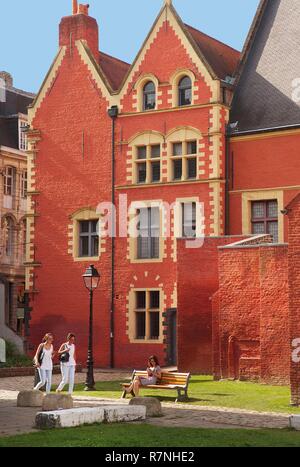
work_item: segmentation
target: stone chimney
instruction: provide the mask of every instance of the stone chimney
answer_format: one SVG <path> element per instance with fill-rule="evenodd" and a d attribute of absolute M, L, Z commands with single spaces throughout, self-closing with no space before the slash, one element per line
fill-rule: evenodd
<path fill-rule="evenodd" d="M 12 88 L 13 86 L 13 78 L 11 74 L 5 71 L 0 71 L 0 80 L 3 81 L 4 81 L 6 89 L 7 88 Z"/>
<path fill-rule="evenodd" d="M 89 16 L 89 5 L 78 4 L 77 0 L 73 0 L 72 10 L 73 15 L 62 18 L 59 28 L 59 46 L 75 47 L 75 41 L 80 40 L 84 40 L 92 53 L 95 59 L 98 60 L 99 54 L 99 30 L 97 22 L 95 19 Z"/>

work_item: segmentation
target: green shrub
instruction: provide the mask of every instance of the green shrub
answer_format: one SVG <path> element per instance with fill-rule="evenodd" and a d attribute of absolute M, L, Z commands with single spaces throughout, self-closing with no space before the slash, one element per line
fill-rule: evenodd
<path fill-rule="evenodd" d="M 6 363 L 2 364 L 1 363 L 1 367 L 7 368 L 12 367 L 29 367 L 33 365 L 32 360 L 24 354 L 20 353 L 15 344 L 9 341 L 6 341 Z"/>

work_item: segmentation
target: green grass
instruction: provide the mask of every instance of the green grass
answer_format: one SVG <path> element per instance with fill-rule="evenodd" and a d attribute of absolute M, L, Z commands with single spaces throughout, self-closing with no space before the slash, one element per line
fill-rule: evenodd
<path fill-rule="evenodd" d="M 127 424 L 109 425 L 105 424 L 66 429 L 52 430 L 6 438 L 0 438 L 0 447 L 300 447 L 300 433 L 288 430 L 219 430 L 213 430 L 190 428 L 165 428 L 143 424 Z"/>
<path fill-rule="evenodd" d="M 300 408 L 290 407 L 290 391 L 288 386 L 276 386 L 262 385 L 257 383 L 233 381 L 223 381 L 219 382 L 213 381 L 211 376 L 193 376 L 189 388 L 189 404 L 205 406 L 213 406 L 233 408 L 237 408 L 262 412 L 300 413 Z M 94 396 L 108 398 L 121 398 L 121 392 L 120 381 L 96 382 L 96 392 L 83 392 L 84 386 L 83 384 L 76 386 L 76 395 Z M 176 397 L 176 391 L 158 390 L 143 390 L 142 388 L 140 395 L 153 396 L 165 402 L 174 402 Z"/>

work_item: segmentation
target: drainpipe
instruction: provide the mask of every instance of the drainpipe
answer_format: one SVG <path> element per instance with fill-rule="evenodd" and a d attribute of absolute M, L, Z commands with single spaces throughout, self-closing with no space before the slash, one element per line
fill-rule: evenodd
<path fill-rule="evenodd" d="M 225 137 L 226 139 L 225 162 L 225 216 L 225 235 L 229 235 L 230 210 L 229 189 L 230 191 L 230 129 L 227 125 Z"/>
<path fill-rule="evenodd" d="M 111 257 L 111 302 L 110 329 L 110 367 L 114 368 L 115 363 L 114 352 L 114 335 L 115 321 L 114 317 L 115 309 L 115 303 L 114 299 L 115 295 L 115 246 L 116 224 L 116 220 L 113 214 L 112 223 L 112 235 L 111 242 L 112 246 Z M 112 137 L 111 141 L 112 153 L 112 174 L 111 197 L 111 201 L 113 208 L 115 205 L 115 130 L 116 120 L 118 116 L 118 106 L 113 106 L 108 110 L 108 114 L 112 121 Z"/>

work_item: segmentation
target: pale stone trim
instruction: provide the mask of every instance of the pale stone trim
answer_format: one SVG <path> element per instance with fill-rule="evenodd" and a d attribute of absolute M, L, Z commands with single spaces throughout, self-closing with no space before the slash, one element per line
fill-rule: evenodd
<path fill-rule="evenodd" d="M 32 107 L 29 107 L 28 112 L 28 121 L 30 126 L 35 116 L 37 111 L 40 107 L 42 103 L 45 98 L 47 93 L 53 82 L 61 65 L 63 60 L 66 53 L 66 46 L 61 47 L 55 60 L 52 66 L 49 71 L 47 76 L 38 94 L 33 103 Z"/>
<path fill-rule="evenodd" d="M 127 311 L 127 329 L 126 333 L 128 336 L 130 343 L 139 344 L 163 344 L 164 339 L 163 330 L 164 329 L 163 322 L 163 318 L 162 314 L 166 304 L 165 299 L 165 295 L 163 289 L 163 284 L 159 284 L 159 287 L 147 288 L 148 287 L 141 288 L 131 287 L 131 288 L 127 296 L 127 303 L 126 307 Z M 135 338 L 135 300 L 135 293 L 139 291 L 146 291 L 146 309 L 149 309 L 148 304 L 148 296 L 149 292 L 154 291 L 160 291 L 160 310 L 159 308 L 160 316 L 160 338 L 157 340 L 148 339 L 140 340 Z M 149 324 L 146 324 L 146 329 Z M 147 316 L 146 321 L 147 323 Z"/>
<path fill-rule="evenodd" d="M 242 234 L 251 234 L 251 201 L 258 201 L 277 200 L 278 204 L 278 239 L 279 243 L 284 243 L 284 216 L 279 214 L 284 208 L 284 194 L 282 190 L 275 191 L 265 190 L 251 192 L 249 191 L 242 193 Z"/>

